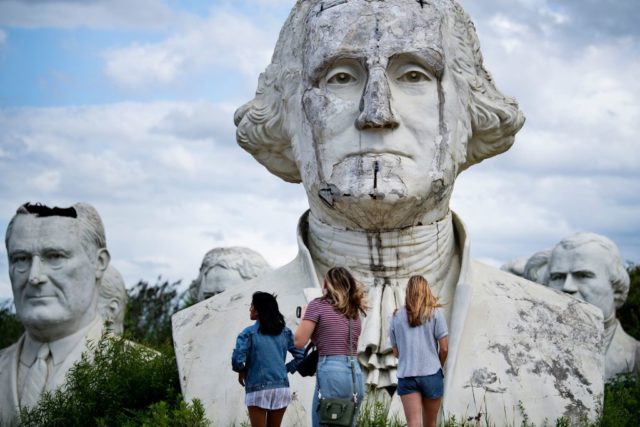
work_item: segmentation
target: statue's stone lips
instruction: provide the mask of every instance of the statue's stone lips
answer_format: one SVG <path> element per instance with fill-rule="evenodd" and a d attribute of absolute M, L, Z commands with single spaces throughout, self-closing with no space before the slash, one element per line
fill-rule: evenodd
<path fill-rule="evenodd" d="M 409 158 L 393 153 L 377 154 L 365 153 L 348 156 L 333 166 L 329 182 L 341 182 L 340 188 L 342 195 L 364 196 L 370 193 L 381 195 L 392 190 L 399 191 L 398 197 L 402 197 L 407 188 L 398 173 L 401 168 L 403 158 Z"/>
<path fill-rule="evenodd" d="M 346 155 L 343 160 L 346 160 L 352 158 L 359 158 L 366 159 L 381 160 L 385 158 L 391 156 L 396 157 L 402 157 L 412 159 L 414 158 L 414 156 L 405 152 L 397 150 L 393 150 L 383 149 L 379 150 L 373 149 L 369 149 L 361 151 Z"/>
<path fill-rule="evenodd" d="M 58 296 L 56 295 L 27 295 L 26 298 L 28 300 L 34 300 L 52 298 L 58 298 Z"/>

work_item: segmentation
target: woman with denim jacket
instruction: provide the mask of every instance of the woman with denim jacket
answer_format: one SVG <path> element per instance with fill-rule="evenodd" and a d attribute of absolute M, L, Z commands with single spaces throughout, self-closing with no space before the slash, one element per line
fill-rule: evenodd
<path fill-rule="evenodd" d="M 302 320 L 295 333 L 295 343 L 298 348 L 304 348 L 310 339 L 318 349 L 319 359 L 316 374 L 317 379 L 313 402 L 312 421 L 313 427 L 319 427 L 318 415 L 319 401 L 320 397 L 333 398 L 350 398 L 356 394 L 356 410 L 351 424 L 355 426 L 358 411 L 364 395 L 364 385 L 362 373 L 357 360 L 357 350 L 361 327 L 360 313 L 365 315 L 367 306 L 362 286 L 356 281 L 348 270 L 342 267 L 333 267 L 326 273 L 323 283 L 324 296 L 313 300 L 305 307 L 301 316 Z M 353 385 L 352 367 L 355 372 L 355 390 Z M 351 325 L 351 342 L 349 342 L 349 325 Z"/>
<path fill-rule="evenodd" d="M 245 387 L 245 402 L 247 406 L 252 427 L 279 427 L 291 398 L 287 373 L 294 373 L 303 357 L 303 351 L 295 347 L 291 330 L 285 326 L 285 320 L 279 310 L 275 295 L 263 292 L 255 292 L 252 297 L 252 303 L 250 307 L 250 319 L 256 321 L 253 325 L 246 328 L 238 335 L 232 358 L 232 369 L 239 373 L 238 381 Z M 285 364 L 287 350 L 292 354 L 293 360 Z"/>

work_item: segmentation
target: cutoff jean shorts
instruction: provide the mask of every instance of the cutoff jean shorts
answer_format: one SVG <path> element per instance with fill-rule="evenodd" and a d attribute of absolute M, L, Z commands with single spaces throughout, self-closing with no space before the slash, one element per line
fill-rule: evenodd
<path fill-rule="evenodd" d="M 364 397 L 364 387 L 363 376 L 356 356 L 330 355 L 332 356 L 320 356 L 317 367 L 316 378 L 316 385 L 313 399 L 312 424 L 313 427 L 320 427 L 317 410 L 319 406 L 318 391 L 320 390 L 322 397 L 327 397 L 350 398 L 352 394 L 353 385 L 350 361 L 353 357 L 355 370 L 355 390 L 357 394 L 357 403 L 353 423 L 354 427 L 359 409 Z"/>
<path fill-rule="evenodd" d="M 420 393 L 424 399 L 437 399 L 443 396 L 444 387 L 443 374 L 442 369 L 441 369 L 433 375 L 398 378 L 398 383 L 397 394 L 401 396 L 413 393 Z"/>

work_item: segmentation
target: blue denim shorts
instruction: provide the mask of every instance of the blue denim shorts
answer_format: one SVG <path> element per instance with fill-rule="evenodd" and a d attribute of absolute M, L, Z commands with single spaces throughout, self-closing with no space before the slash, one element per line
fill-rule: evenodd
<path fill-rule="evenodd" d="M 413 393 L 420 393 L 424 399 L 437 399 L 442 397 L 444 388 L 443 381 L 443 373 L 441 369 L 433 375 L 399 378 L 398 379 L 398 383 L 397 394 L 401 396 Z"/>

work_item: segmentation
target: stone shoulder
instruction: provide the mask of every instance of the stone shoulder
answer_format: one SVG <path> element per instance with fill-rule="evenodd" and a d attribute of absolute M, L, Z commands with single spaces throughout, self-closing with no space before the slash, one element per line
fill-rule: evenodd
<path fill-rule="evenodd" d="M 22 335 L 18 340 L 9 346 L 2 349 L 0 349 L 0 362 L 4 362 L 4 361 L 7 357 L 11 357 L 16 352 L 19 345 L 22 340 L 24 335 Z"/>

